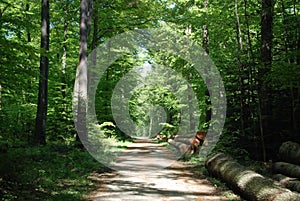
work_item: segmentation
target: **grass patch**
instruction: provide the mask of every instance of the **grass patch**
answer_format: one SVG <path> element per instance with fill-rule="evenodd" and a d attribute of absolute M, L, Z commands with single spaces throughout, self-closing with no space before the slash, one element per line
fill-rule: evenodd
<path fill-rule="evenodd" d="M 62 144 L 48 144 L 50 145 L 39 147 L 31 147 L 9 148 L 7 153 L 1 153 L 0 158 L 0 199 L 8 201 L 13 200 L 68 200 L 72 201 L 83 200 L 82 195 L 86 194 L 94 189 L 94 184 L 88 177 L 88 175 L 97 170 L 103 169 L 102 165 L 97 161 L 86 151 Z"/>

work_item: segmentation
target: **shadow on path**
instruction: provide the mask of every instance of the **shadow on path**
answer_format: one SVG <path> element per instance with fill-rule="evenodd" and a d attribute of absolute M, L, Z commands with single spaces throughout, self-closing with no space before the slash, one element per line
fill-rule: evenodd
<path fill-rule="evenodd" d="M 86 197 L 88 200 L 111 201 L 124 201 L 128 200 L 133 201 L 141 201 L 145 200 L 150 201 L 164 201 L 187 200 L 208 201 L 212 200 L 216 201 L 235 200 L 239 198 L 232 194 L 232 198 L 226 198 L 223 192 L 218 191 L 205 177 L 205 176 L 194 172 L 196 170 L 180 161 L 171 161 L 173 156 L 167 157 L 170 155 L 169 150 L 165 149 L 162 145 L 158 144 L 146 139 L 139 139 L 134 142 L 118 159 L 116 164 L 118 171 L 114 171 L 100 174 L 95 173 L 89 177 L 99 183 L 99 188 L 90 195 Z M 160 163 L 166 162 L 165 160 L 171 160 L 166 163 L 173 164 L 167 168 L 162 168 Z M 163 154 L 167 154 L 161 159 L 161 162 L 159 157 Z"/>

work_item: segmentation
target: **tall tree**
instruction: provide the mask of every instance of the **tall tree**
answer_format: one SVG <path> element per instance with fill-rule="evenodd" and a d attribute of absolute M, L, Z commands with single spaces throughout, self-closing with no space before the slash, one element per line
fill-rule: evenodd
<path fill-rule="evenodd" d="M 274 6 L 273 4 L 273 0 L 262 0 L 261 23 L 261 59 L 262 65 L 259 71 L 259 87 L 260 85 L 259 95 L 260 105 L 259 103 L 260 123 L 261 141 L 262 145 L 263 157 L 264 162 L 266 159 L 266 154 L 264 138 L 265 133 L 267 128 L 271 126 L 269 123 L 272 110 L 270 100 L 270 93 L 271 91 L 268 85 L 268 80 L 266 76 L 270 72 L 272 60 L 272 40 L 273 36 L 272 32 L 273 18 L 273 10 Z"/>
<path fill-rule="evenodd" d="M 69 23 L 67 18 L 66 16 L 63 23 L 64 25 L 63 43 L 62 52 L 63 50 L 62 55 L 62 86 L 61 91 L 62 89 L 62 95 L 64 99 L 66 96 L 66 74 L 67 56 L 67 39 L 68 27 Z M 69 14 L 68 13 L 68 5 L 67 3 L 66 8 L 65 15 Z"/>
<path fill-rule="evenodd" d="M 253 48 L 251 36 L 250 32 L 249 17 L 248 10 L 247 10 L 249 6 L 248 5 L 248 0 L 244 0 L 244 20 L 246 27 L 246 42 L 247 50 L 248 76 L 248 91 L 246 88 L 246 92 L 248 92 L 246 95 L 248 99 L 247 101 L 249 106 L 249 115 L 248 115 L 249 127 L 252 122 L 252 129 L 254 129 L 255 121 L 254 115 L 255 111 L 254 111 L 256 107 L 252 104 L 255 102 L 256 102 L 254 96 L 254 90 L 255 90 L 253 86 L 254 86 L 253 75 L 253 66 L 252 64 L 254 63 L 253 52 Z"/>
<path fill-rule="evenodd" d="M 209 25 L 205 24 L 203 26 L 203 43 L 204 49 L 207 54 L 209 54 L 209 33 L 208 26 Z M 212 113 L 210 105 L 211 105 L 210 96 L 208 88 L 207 87 L 205 94 L 207 98 L 206 103 L 208 108 L 206 110 L 206 123 L 208 124 L 207 126 L 208 128 L 211 119 L 211 115 Z M 206 20 L 208 17 L 208 11 L 207 11 L 209 7 L 209 0 L 205 0 L 204 3 L 204 9 L 206 10 L 205 15 Z M 209 79 L 207 76 L 206 81 L 207 86 L 209 86 L 211 83 L 210 77 Z"/>
<path fill-rule="evenodd" d="M 81 0 L 80 5 L 80 41 L 79 60 L 79 64 L 77 68 L 76 77 L 76 83 L 74 91 L 74 97 L 77 102 L 77 108 L 75 108 L 76 112 L 75 116 L 76 128 L 78 133 L 76 137 L 77 142 L 83 141 L 87 141 L 87 127 L 86 123 L 88 98 L 88 58 L 88 40 L 90 29 L 91 16 L 92 8 L 92 0 Z M 81 148 L 82 146 L 81 142 L 80 144 Z"/>
<path fill-rule="evenodd" d="M 240 105 L 240 115 L 241 131 L 244 136 L 245 136 L 245 128 L 244 109 L 244 88 L 243 84 L 244 82 L 243 77 L 244 69 L 243 64 L 241 59 L 243 48 L 242 34 L 240 21 L 239 17 L 238 6 L 238 0 L 236 0 L 234 1 L 235 7 L 235 15 L 236 33 L 237 49 L 238 69 L 239 74 L 238 77 L 239 81 Z"/>
<path fill-rule="evenodd" d="M 0 111 L 2 108 L 2 90 L 1 81 L 0 84 Z"/>
<path fill-rule="evenodd" d="M 50 25 L 49 8 L 49 0 L 42 0 L 42 6 L 41 19 L 42 23 L 41 30 L 41 44 L 40 67 L 39 87 L 38 102 L 38 106 L 37 110 L 35 130 L 34 139 L 34 143 L 37 144 L 46 144 L 46 123 L 47 115 L 48 93 L 48 78 L 49 64 L 49 60 L 47 54 L 49 50 L 49 29 Z"/>

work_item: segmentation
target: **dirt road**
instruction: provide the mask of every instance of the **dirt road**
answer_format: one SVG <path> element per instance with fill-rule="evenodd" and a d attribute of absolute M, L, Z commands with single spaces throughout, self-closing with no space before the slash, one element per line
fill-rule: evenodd
<path fill-rule="evenodd" d="M 103 201 L 157 201 L 168 201 L 187 200 L 206 201 L 239 200 L 239 197 L 235 195 L 230 191 L 221 191 L 216 189 L 201 173 L 191 166 L 179 161 L 171 161 L 166 160 L 166 157 L 161 157 L 164 153 L 168 154 L 168 151 L 164 147 L 159 144 L 154 143 L 150 140 L 136 140 L 119 158 L 116 164 L 118 171 L 114 171 L 109 173 L 95 174 L 91 176 L 91 179 L 97 180 L 99 184 L 99 188 L 90 195 L 86 197 L 88 200 Z M 161 168 L 158 166 L 167 166 L 163 163 L 173 163 L 170 167 L 165 168 Z M 138 166 L 142 164 L 144 166 Z"/>

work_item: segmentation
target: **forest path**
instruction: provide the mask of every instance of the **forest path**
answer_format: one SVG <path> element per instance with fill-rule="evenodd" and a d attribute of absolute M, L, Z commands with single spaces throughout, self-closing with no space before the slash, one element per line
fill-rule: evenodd
<path fill-rule="evenodd" d="M 103 173 L 99 174 L 95 173 L 90 178 L 98 181 L 99 187 L 90 195 L 86 197 L 87 200 L 112 201 L 153 201 L 172 201 L 183 200 L 212 201 L 239 200 L 238 196 L 234 195 L 231 191 L 222 191 L 218 190 L 194 167 L 179 161 L 168 161 L 165 156 L 162 159 L 162 152 L 168 154 L 167 149 L 161 145 L 146 139 L 140 139 L 131 144 L 118 160 L 117 167 L 119 171 L 115 171 L 107 173 Z M 173 163 L 173 164 L 166 168 L 160 168 L 159 166 L 165 167 L 167 165 L 162 162 Z M 146 164 L 147 168 L 139 166 L 141 164 Z M 151 154 L 151 158 L 149 158 L 149 154 Z M 133 167 L 139 167 L 136 169 Z"/>

